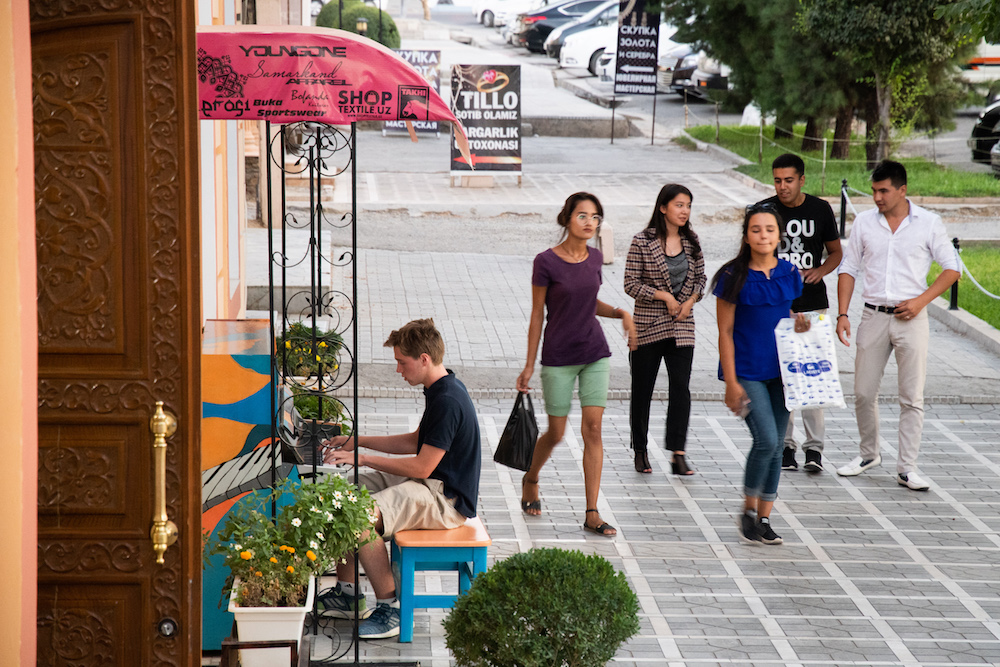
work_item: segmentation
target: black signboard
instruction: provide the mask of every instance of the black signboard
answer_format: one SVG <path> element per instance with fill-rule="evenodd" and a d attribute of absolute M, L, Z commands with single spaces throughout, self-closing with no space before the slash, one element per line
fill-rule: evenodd
<path fill-rule="evenodd" d="M 452 71 L 452 92 L 451 109 L 466 129 L 472 162 L 477 172 L 490 171 L 521 172 L 521 142 L 520 65 L 456 65 Z M 460 153 L 452 132 L 451 172 L 472 172 L 472 166 Z"/>
<path fill-rule="evenodd" d="M 656 95 L 659 24 L 660 26 L 660 14 L 645 11 L 645 0 L 621 0 L 619 8 L 619 18 L 614 93 L 622 94 Z"/>
<path fill-rule="evenodd" d="M 396 53 L 405 61 L 411 65 L 428 81 L 430 88 L 436 92 L 440 92 L 440 72 L 441 52 L 437 50 L 413 50 L 395 49 Z M 399 103 L 401 119 L 409 117 L 416 132 L 421 133 L 435 133 L 439 132 L 438 121 L 432 120 L 419 120 L 419 114 L 407 114 L 406 107 L 406 97 L 402 96 Z M 384 121 L 383 126 L 383 131 L 407 131 L 403 120 L 397 121 Z"/>

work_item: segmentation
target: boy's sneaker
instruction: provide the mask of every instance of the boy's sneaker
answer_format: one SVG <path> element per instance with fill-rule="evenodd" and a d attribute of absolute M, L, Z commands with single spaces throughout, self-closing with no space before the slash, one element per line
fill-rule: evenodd
<path fill-rule="evenodd" d="M 781 470 L 798 470 L 798 465 L 795 459 L 795 450 L 786 446 L 783 451 Z"/>
<path fill-rule="evenodd" d="M 370 617 L 358 626 L 358 632 L 359 638 L 364 640 L 390 638 L 400 635 L 400 611 L 398 602 L 394 604 L 379 602 Z"/>
<path fill-rule="evenodd" d="M 899 473 L 897 477 L 897 481 L 899 485 L 904 486 L 912 490 L 927 491 L 930 486 L 929 482 L 921 477 L 917 472 L 913 471 L 907 473 Z"/>
<path fill-rule="evenodd" d="M 782 538 L 775 533 L 772 528 L 768 517 L 761 517 L 758 521 L 756 528 L 758 533 L 759 539 L 763 544 L 772 545 L 778 545 L 783 543 Z"/>
<path fill-rule="evenodd" d="M 806 472 L 822 472 L 822 457 L 821 452 L 814 450 L 807 450 L 805 453 L 805 462 L 803 468 Z"/>
<path fill-rule="evenodd" d="M 881 455 L 877 455 L 872 459 L 864 459 L 859 456 L 837 470 L 838 475 L 843 476 L 856 476 L 869 469 L 881 465 Z"/>
<path fill-rule="evenodd" d="M 344 594 L 339 584 L 335 586 L 321 592 L 317 599 L 318 607 L 321 615 L 331 617 L 349 619 L 355 619 L 355 609 L 357 609 L 357 617 L 361 619 L 367 619 L 373 612 L 367 608 L 364 593 L 352 597 Z"/>
<path fill-rule="evenodd" d="M 738 523 L 740 539 L 742 543 L 753 545 L 759 545 L 762 541 L 759 533 L 755 514 L 752 514 L 744 512 L 741 516 Z"/>

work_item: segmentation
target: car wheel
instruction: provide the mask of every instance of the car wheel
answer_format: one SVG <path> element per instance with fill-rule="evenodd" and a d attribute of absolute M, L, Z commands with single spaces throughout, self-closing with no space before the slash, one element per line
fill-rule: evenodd
<path fill-rule="evenodd" d="M 972 151 L 972 161 L 989 164 L 991 163 L 990 150 L 998 140 L 998 136 L 989 130 L 982 129 L 977 127 L 973 129 L 971 138 L 975 140 L 975 145 Z"/>
<path fill-rule="evenodd" d="M 483 11 L 482 19 L 482 23 L 487 27 L 494 27 L 494 13 L 489 10 Z"/>
<path fill-rule="evenodd" d="M 591 57 L 589 63 L 588 69 L 591 74 L 595 76 L 598 74 L 597 68 L 598 70 L 599 61 L 601 57 L 604 53 L 604 49 L 602 48 L 594 52 Z"/>

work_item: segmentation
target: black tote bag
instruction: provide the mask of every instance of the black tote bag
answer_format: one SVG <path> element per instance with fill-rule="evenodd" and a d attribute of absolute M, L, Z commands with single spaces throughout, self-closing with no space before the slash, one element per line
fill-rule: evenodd
<path fill-rule="evenodd" d="M 513 408 L 502 435 L 494 457 L 494 461 L 503 465 L 523 471 L 527 471 L 530 467 L 535 446 L 538 435 L 538 428 L 530 395 L 519 392 Z"/>

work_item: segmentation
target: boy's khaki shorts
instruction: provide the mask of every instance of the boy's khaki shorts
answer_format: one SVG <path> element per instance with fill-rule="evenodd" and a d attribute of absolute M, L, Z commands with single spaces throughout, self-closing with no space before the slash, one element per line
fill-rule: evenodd
<path fill-rule="evenodd" d="M 358 484 L 368 489 L 381 513 L 384 529 L 381 537 L 387 540 L 400 530 L 423 529 L 450 529 L 464 525 L 466 518 L 454 507 L 455 499 L 449 499 L 444 494 L 443 481 L 432 479 L 414 479 L 377 471 L 367 471 L 360 474 Z"/>

